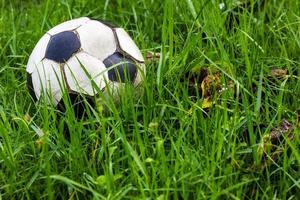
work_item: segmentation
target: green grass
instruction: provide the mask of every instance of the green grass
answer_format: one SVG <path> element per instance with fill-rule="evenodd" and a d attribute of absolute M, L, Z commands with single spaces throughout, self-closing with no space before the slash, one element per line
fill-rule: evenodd
<path fill-rule="evenodd" d="M 300 199 L 300 164 L 298 111 L 300 107 L 300 2 L 295 0 L 267 0 L 264 6 L 258 8 L 258 0 L 241 0 L 238 2 L 248 2 L 247 6 L 239 5 L 237 0 L 226 0 L 226 9 L 221 12 L 218 5 L 222 1 L 188 0 L 108 0 L 104 1 L 73 0 L 52 0 L 16 1 L 0 0 L 0 199 L 223 199 Z M 102 101 L 111 108 L 106 112 L 101 112 L 97 107 L 91 108 L 87 118 L 77 121 L 69 104 L 65 114 L 43 103 L 33 103 L 26 86 L 26 64 L 29 56 L 38 39 L 50 28 L 63 21 L 82 16 L 110 21 L 126 29 L 146 56 L 148 51 L 161 52 L 160 61 L 147 63 L 147 76 L 142 86 L 143 94 L 137 95 L 131 87 L 126 88 L 126 95 L 121 95 L 120 104 L 115 106 L 110 99 Z M 191 70 L 207 66 L 210 71 L 219 71 L 222 84 L 228 85 L 231 80 L 235 85 L 234 93 L 229 91 L 213 95 L 214 105 L 208 111 L 201 108 L 202 96 L 198 91 L 197 102 L 190 98 L 187 74 Z M 272 129 L 278 126 L 286 118 L 294 127 L 294 139 L 285 138 L 280 145 L 282 152 L 276 161 L 266 155 L 266 163 L 259 147 L 263 137 L 269 134 Z M 289 70 L 284 80 L 269 79 L 272 68 Z M 65 133 L 69 128 L 70 140 L 66 140 Z"/>

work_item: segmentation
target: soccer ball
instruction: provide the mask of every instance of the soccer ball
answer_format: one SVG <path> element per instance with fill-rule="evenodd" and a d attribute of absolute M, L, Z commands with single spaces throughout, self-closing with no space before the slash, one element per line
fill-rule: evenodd
<path fill-rule="evenodd" d="M 70 20 L 56 26 L 47 32 L 39 41 L 30 55 L 26 69 L 27 73 L 27 82 L 30 93 L 34 100 L 38 100 L 44 96 L 48 103 L 57 106 L 62 100 L 63 95 L 65 91 L 71 95 L 78 94 L 92 97 L 96 95 L 100 92 L 104 92 L 108 89 L 116 90 L 126 83 L 132 83 L 135 87 L 141 83 L 143 75 L 145 75 L 145 68 L 144 59 L 138 47 L 123 28 L 116 27 L 107 23 L 83 17 L 76 19 Z"/>

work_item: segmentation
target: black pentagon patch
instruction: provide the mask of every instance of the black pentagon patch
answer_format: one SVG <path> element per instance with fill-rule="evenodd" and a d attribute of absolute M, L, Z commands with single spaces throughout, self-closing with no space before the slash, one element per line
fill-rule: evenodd
<path fill-rule="evenodd" d="M 29 92 L 29 93 L 35 102 L 36 100 L 37 102 L 37 98 L 35 94 L 33 85 L 32 78 L 31 74 L 27 72 L 27 85 Z"/>
<path fill-rule="evenodd" d="M 49 59 L 57 62 L 60 63 L 66 62 L 74 53 L 78 51 L 81 46 L 80 41 L 76 34 L 74 32 L 70 31 L 66 31 L 53 35 L 55 36 L 52 36 L 48 44 L 45 57 Z"/>
<path fill-rule="evenodd" d="M 127 81 L 134 82 L 135 76 L 136 78 L 137 68 L 135 62 L 129 58 L 125 57 L 125 56 L 118 52 L 116 52 L 110 56 L 103 61 L 107 69 L 108 68 L 114 66 L 113 68 L 108 71 L 108 74 L 109 80 L 117 82 L 123 82 L 123 83 Z"/>
<path fill-rule="evenodd" d="M 64 102 L 66 101 L 62 98 L 58 104 L 57 106 L 60 111 L 64 113 L 66 112 L 67 106 L 71 106 L 71 107 L 74 111 L 74 113 L 77 119 L 81 119 L 82 118 L 87 117 L 87 113 L 86 113 L 88 108 L 87 104 L 91 105 L 91 107 L 95 107 L 95 102 L 93 98 L 89 96 L 81 96 L 80 94 L 74 93 L 68 93 L 70 102 Z"/>

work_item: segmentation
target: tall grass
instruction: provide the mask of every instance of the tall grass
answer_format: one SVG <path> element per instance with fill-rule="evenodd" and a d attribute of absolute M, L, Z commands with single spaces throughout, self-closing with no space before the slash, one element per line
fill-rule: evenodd
<path fill-rule="evenodd" d="M 297 199 L 300 195 L 300 171 L 298 110 L 300 109 L 300 83 L 299 79 L 300 65 L 300 5 L 299 1 L 277 0 L 264 1 L 261 6 L 258 0 L 241 1 L 231 0 L 225 1 L 225 10 L 219 10 L 220 1 L 188 0 L 183 1 L 167 0 L 161 2 L 150 0 L 118 0 L 94 1 L 78 0 L 12 1 L 0 0 L 0 167 L 0 199 L 275 199 Z M 100 95 L 96 106 L 86 104 L 87 116 L 78 120 L 67 95 L 64 99 L 66 108 L 64 113 L 42 102 L 34 103 L 27 90 L 25 69 L 28 57 L 39 38 L 50 28 L 63 21 L 81 16 L 87 16 L 108 21 L 123 27 L 128 31 L 146 56 L 148 51 L 160 52 L 160 60 L 147 62 L 147 75 L 139 90 L 127 85 L 117 105 L 111 98 Z M 196 91 L 196 101 L 191 97 L 187 73 L 196 69 L 208 67 L 211 73 L 219 71 L 222 84 L 227 87 L 231 81 L 234 85 L 234 91 L 229 90 L 213 96 L 214 105 L 208 110 L 201 109 L 201 91 Z M 264 156 L 259 152 L 260 141 L 286 118 L 294 127 L 292 139 L 287 137 L 279 146 L 282 151 L 276 160 L 268 154 Z M 288 74 L 283 81 L 270 78 L 273 68 L 288 69 Z M 105 112 L 101 106 L 109 107 Z"/>

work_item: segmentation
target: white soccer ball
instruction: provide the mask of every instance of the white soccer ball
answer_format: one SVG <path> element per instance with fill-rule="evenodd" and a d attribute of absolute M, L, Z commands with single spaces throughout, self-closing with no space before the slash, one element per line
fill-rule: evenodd
<path fill-rule="evenodd" d="M 145 73 L 145 68 L 144 59 L 138 47 L 123 28 L 116 27 L 100 21 L 90 19 L 86 17 L 82 17 L 59 24 L 47 32 L 38 42 L 29 58 L 28 63 L 26 68 L 28 88 L 33 99 L 38 100 L 42 97 L 46 97 L 48 103 L 57 106 L 62 100 L 64 90 L 71 94 L 82 94 L 90 97 L 94 96 L 108 88 L 118 88 L 127 81 L 136 86 L 140 84 Z"/>

